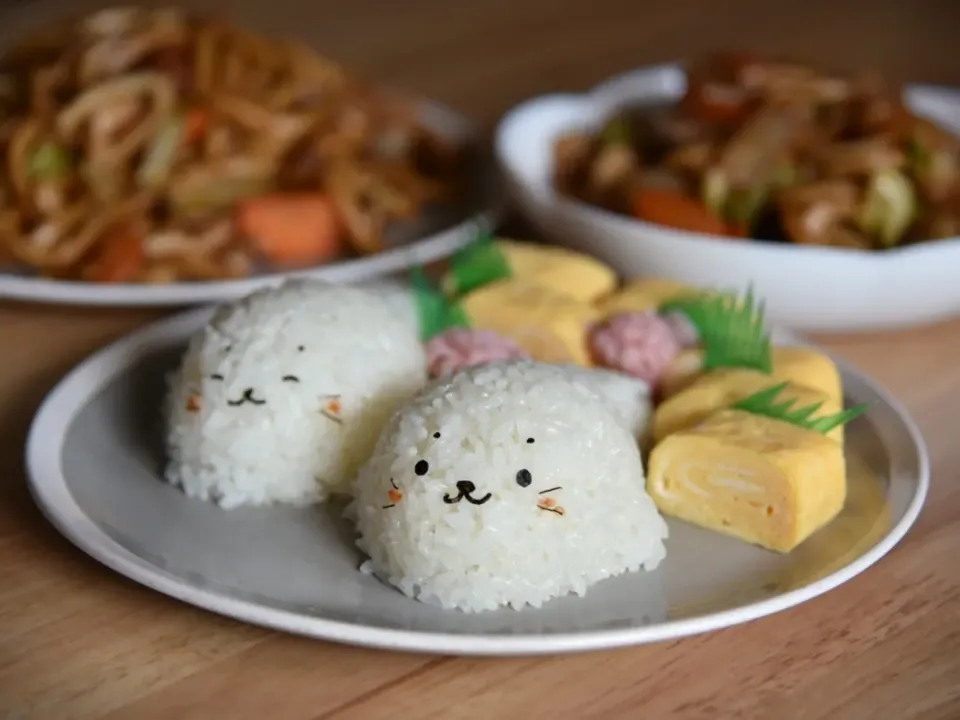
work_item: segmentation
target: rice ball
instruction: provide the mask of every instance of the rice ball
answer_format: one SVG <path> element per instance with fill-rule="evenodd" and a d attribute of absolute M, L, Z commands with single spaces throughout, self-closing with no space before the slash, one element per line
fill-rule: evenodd
<path fill-rule="evenodd" d="M 225 508 L 275 503 L 310 504 L 346 489 L 350 478 L 375 444 L 379 431 L 400 403 L 421 389 L 426 380 L 426 357 L 416 332 L 398 320 L 395 312 L 380 296 L 362 289 L 310 280 L 293 280 L 218 308 L 208 325 L 191 340 L 180 368 L 171 377 L 167 406 L 169 461 L 165 478 L 194 498 L 213 501 Z"/>
<path fill-rule="evenodd" d="M 420 338 L 421 328 L 420 314 L 416 297 L 408 282 L 391 279 L 378 278 L 360 282 L 354 286 L 373 294 L 385 302 L 394 312 L 399 321 L 407 327 L 411 333 Z"/>
<path fill-rule="evenodd" d="M 472 367 L 429 385 L 388 422 L 369 461 L 362 468 L 354 484 L 354 499 L 349 509 L 358 526 L 358 546 L 370 557 L 363 567 L 409 596 L 439 606 L 473 612 L 509 607 L 540 606 L 550 599 L 570 593 L 581 595 L 593 584 L 605 578 L 641 568 L 652 571 L 665 556 L 666 525 L 645 489 L 643 465 L 636 441 L 596 393 L 559 367 L 521 360 Z"/>
<path fill-rule="evenodd" d="M 581 383 L 594 393 L 629 431 L 642 447 L 649 443 L 652 427 L 652 415 L 653 411 L 650 386 L 646 381 L 614 370 L 573 365 L 561 365 L 562 369 L 571 382 Z"/>

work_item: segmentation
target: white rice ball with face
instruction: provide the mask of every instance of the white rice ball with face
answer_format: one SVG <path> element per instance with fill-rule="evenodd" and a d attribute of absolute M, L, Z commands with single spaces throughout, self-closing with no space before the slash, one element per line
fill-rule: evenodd
<path fill-rule="evenodd" d="M 599 580 L 629 571 L 655 568 L 665 556 L 666 524 L 645 490 L 643 466 L 637 444 L 623 421 L 585 384 L 572 381 L 563 368 L 529 361 L 506 361 L 470 368 L 433 383 L 403 406 L 385 427 L 370 460 L 362 468 L 354 484 L 354 499 L 348 511 L 357 523 L 359 547 L 370 556 L 363 567 L 410 596 L 429 603 L 471 612 L 532 606 L 569 593 L 582 594 Z"/>
<path fill-rule="evenodd" d="M 407 282 L 391 279 L 373 279 L 358 284 L 357 286 L 383 300 L 395 313 L 399 321 L 407 327 L 410 333 L 420 337 L 420 318 L 415 295 Z"/>
<path fill-rule="evenodd" d="M 331 493 L 342 492 L 374 445 L 379 431 L 400 403 L 421 389 L 426 381 L 425 353 L 415 331 L 397 320 L 396 312 L 380 296 L 358 288 L 297 279 L 218 308 L 208 325 L 192 339 L 179 370 L 172 374 L 167 402 L 168 454 L 167 480 L 195 498 L 216 502 L 224 508 L 275 503 L 308 504 L 324 500 Z"/>
<path fill-rule="evenodd" d="M 590 368 L 573 365 L 562 365 L 563 370 L 567 375 L 571 382 L 581 383 L 598 396 L 607 406 L 610 411 L 620 420 L 642 447 L 648 443 L 652 425 L 652 402 L 649 384 L 645 381 L 617 371 L 600 368 Z"/>

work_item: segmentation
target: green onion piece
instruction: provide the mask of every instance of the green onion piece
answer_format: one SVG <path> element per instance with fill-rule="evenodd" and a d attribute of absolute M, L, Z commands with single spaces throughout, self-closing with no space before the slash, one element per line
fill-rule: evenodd
<path fill-rule="evenodd" d="M 465 311 L 458 301 L 448 304 L 447 311 L 445 318 L 445 324 L 447 329 L 455 327 L 466 328 L 470 327 L 469 319 Z"/>
<path fill-rule="evenodd" d="M 710 168 L 703 176 L 701 188 L 701 197 L 703 202 L 711 211 L 717 215 L 723 215 L 724 210 L 730 193 L 730 188 L 726 177 L 720 169 L 716 168 Z"/>
<path fill-rule="evenodd" d="M 907 141 L 906 150 L 908 165 L 913 172 L 923 172 L 929 167 L 931 160 L 931 153 L 922 143 L 919 139 L 912 137 Z"/>
<path fill-rule="evenodd" d="M 790 187 L 794 185 L 798 182 L 800 174 L 796 166 L 788 162 L 783 162 L 776 170 L 772 183 L 773 189 L 780 189 Z"/>
<path fill-rule="evenodd" d="M 488 234 L 482 236 L 455 254 L 449 270 L 442 279 L 441 286 L 445 294 L 451 297 L 459 297 L 487 284 L 510 277 L 512 273 L 507 257 Z"/>
<path fill-rule="evenodd" d="M 190 217 L 228 208 L 243 199 L 269 193 L 273 188 L 272 179 L 267 177 L 238 177 L 236 178 L 218 178 L 203 188 L 173 187 L 171 194 L 171 204 L 173 212 L 178 216 Z"/>
<path fill-rule="evenodd" d="M 748 229 L 752 228 L 760 214 L 769 196 L 769 191 L 767 187 L 760 186 L 755 188 L 745 189 L 738 189 L 731 192 L 726 205 L 724 215 L 727 220 Z"/>
<path fill-rule="evenodd" d="M 169 119 L 154 137 L 144 156 L 140 166 L 137 171 L 136 180 L 138 185 L 143 188 L 154 189 L 162 185 L 168 178 L 172 170 L 177 152 L 181 146 L 184 133 L 185 125 L 183 117 L 178 115 Z"/>
<path fill-rule="evenodd" d="M 898 243 L 916 216 L 918 203 L 914 189 L 909 179 L 896 169 L 888 169 L 874 175 L 870 181 L 858 222 L 862 230 L 877 237 L 883 247 L 892 247 Z"/>
<path fill-rule="evenodd" d="M 410 272 L 410 279 L 418 314 L 422 341 L 426 342 L 433 337 L 453 327 L 469 327 L 469 320 L 464 310 L 458 303 L 452 302 L 433 286 L 422 267 L 413 267 Z"/>
<path fill-rule="evenodd" d="M 624 117 L 617 117 L 607 122 L 600 135 L 601 143 L 605 145 L 630 145 L 630 134 L 628 122 Z"/>
<path fill-rule="evenodd" d="M 53 142 L 45 142 L 36 149 L 30 159 L 29 165 L 31 177 L 42 183 L 58 181 L 64 178 L 69 173 L 70 161 L 66 152 Z"/>

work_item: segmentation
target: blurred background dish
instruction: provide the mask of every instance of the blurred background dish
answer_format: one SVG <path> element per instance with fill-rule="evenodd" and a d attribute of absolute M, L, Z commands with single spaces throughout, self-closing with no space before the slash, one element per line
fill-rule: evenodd
<path fill-rule="evenodd" d="M 452 112 L 373 85 L 296 39 L 249 31 L 220 16 L 169 7 L 119 7 L 95 10 L 18 37 L 0 64 L 0 137 L 7 161 L 0 179 L 0 258 L 8 274 L 0 279 L 0 295 L 96 303 L 174 303 L 216 299 L 246 291 L 272 274 L 304 271 L 333 280 L 358 280 L 442 257 L 458 247 L 492 203 L 470 124 Z"/>
<path fill-rule="evenodd" d="M 904 107 L 901 87 L 874 73 L 843 73 L 825 70 L 803 62 L 745 53 L 724 52 L 701 56 L 686 68 L 686 91 L 679 102 L 655 106 L 645 103 L 617 108 L 596 128 L 577 128 L 558 137 L 553 150 L 553 186 L 563 195 L 605 209 L 668 227 L 722 237 L 877 251 L 960 235 L 960 142 L 955 135 Z"/>
<path fill-rule="evenodd" d="M 687 74 L 682 66 L 671 64 L 638 70 L 609 80 L 587 94 L 542 96 L 521 104 L 504 118 L 497 131 L 496 150 L 510 191 L 523 215 L 553 241 L 592 253 L 629 275 L 661 276 L 704 286 L 742 287 L 752 283 L 766 299 L 771 317 L 792 327 L 819 331 L 880 329 L 938 320 L 960 312 L 960 291 L 952 271 L 960 262 L 960 241 L 952 238 L 923 242 L 953 231 L 943 225 L 949 203 L 928 203 L 929 187 L 905 166 L 917 159 L 916 127 L 944 145 L 949 161 L 956 161 L 956 139 L 939 128 L 957 132 L 960 95 L 959 91 L 927 86 L 908 87 L 902 96 L 910 131 L 896 135 L 879 126 L 859 136 L 872 160 L 886 153 L 880 174 L 844 172 L 811 178 L 835 185 L 850 196 L 849 223 L 834 224 L 850 242 L 840 243 L 833 237 L 820 237 L 801 246 L 780 224 L 777 203 L 763 199 L 754 209 L 768 211 L 749 218 L 756 224 L 763 214 L 774 216 L 772 232 L 788 242 L 760 242 L 741 239 L 746 235 L 765 234 L 762 227 L 747 228 L 743 218 L 731 218 L 728 178 L 711 176 L 709 163 L 699 172 L 676 173 L 677 155 L 694 155 L 695 143 L 674 141 L 668 147 L 675 157 L 641 171 L 634 147 L 623 141 L 638 124 L 621 120 L 620 109 L 642 107 L 640 114 L 646 124 L 686 95 Z M 670 180 L 672 198 L 697 209 L 701 216 L 695 226 L 689 212 L 672 227 L 632 217 L 642 183 L 660 193 Z M 829 167 L 843 159 L 840 134 L 820 142 L 817 149 L 828 154 L 813 167 Z M 834 89 L 842 80 L 796 67 L 794 73 L 817 90 Z M 691 129 L 725 139 L 718 146 L 729 147 L 738 132 L 719 131 L 716 120 Z M 718 184 L 728 207 L 710 211 L 694 193 L 717 196 Z M 902 201 L 891 216 L 885 185 L 891 180 L 909 208 Z M 675 131 L 691 130 L 690 112 L 669 118 Z M 596 148 L 602 131 L 617 148 L 598 159 Z M 951 178 L 942 199 L 949 200 L 957 190 Z M 869 99 L 888 101 L 896 96 L 875 91 Z M 562 143 L 564 168 L 556 164 L 557 141 Z M 778 103 L 769 100 L 764 107 L 779 113 Z"/>

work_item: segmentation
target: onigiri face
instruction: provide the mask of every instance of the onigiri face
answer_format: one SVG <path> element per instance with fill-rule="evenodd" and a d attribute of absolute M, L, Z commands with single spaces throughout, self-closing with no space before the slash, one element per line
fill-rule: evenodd
<path fill-rule="evenodd" d="M 220 309 L 190 345 L 170 394 L 172 480 L 194 495 L 228 504 L 275 501 L 302 503 L 323 499 L 328 492 L 340 490 L 371 447 L 380 428 L 398 403 L 415 393 L 425 381 L 425 359 L 418 338 L 396 322 L 393 312 L 379 299 L 352 288 L 311 284 L 293 284 L 259 293 Z"/>
<path fill-rule="evenodd" d="M 410 431 L 420 434 L 426 429 L 427 437 L 410 447 L 403 441 L 395 448 L 396 460 L 389 469 L 389 488 L 381 482 L 381 489 L 395 506 L 423 505 L 421 509 L 447 517 L 468 514 L 481 507 L 485 521 L 495 523 L 500 515 L 511 520 L 521 516 L 533 522 L 554 522 L 568 513 L 564 503 L 570 501 L 569 512 L 575 512 L 583 486 L 570 476 L 571 467 L 564 467 L 564 457 L 570 452 L 568 431 L 572 429 L 564 419 L 556 418 L 557 422 L 516 419 L 489 435 L 460 433 L 459 418 L 438 411 L 415 420 L 399 434 L 403 437 Z M 577 445 L 589 443 L 590 438 L 582 437 Z"/>
<path fill-rule="evenodd" d="M 254 421 L 272 412 L 292 413 L 294 418 L 304 413 L 320 413 L 332 424 L 342 424 L 344 419 L 344 389 L 352 401 L 358 388 L 341 376 L 345 373 L 324 359 L 332 351 L 324 335 L 337 336 L 341 330 L 324 318 L 305 318 L 294 315 L 245 324 L 244 313 L 236 313 L 211 324 L 205 329 L 197 348 L 193 379 L 199 386 L 200 405 L 206 410 L 232 414 L 233 418 Z"/>
<path fill-rule="evenodd" d="M 583 592 L 592 581 L 642 565 L 652 545 L 641 538 L 653 527 L 654 545 L 660 546 L 665 527 L 644 489 L 643 469 L 636 443 L 629 432 L 588 389 L 570 381 L 560 369 L 529 362 L 511 362 L 469 369 L 433 386 L 405 406 L 385 429 L 370 461 L 361 471 L 354 489 L 361 548 L 370 555 L 373 570 L 408 594 L 452 607 L 478 611 L 504 605 L 538 605 L 553 596 L 571 591 Z M 586 541 L 601 528 L 609 528 L 629 541 L 598 549 Z"/>

